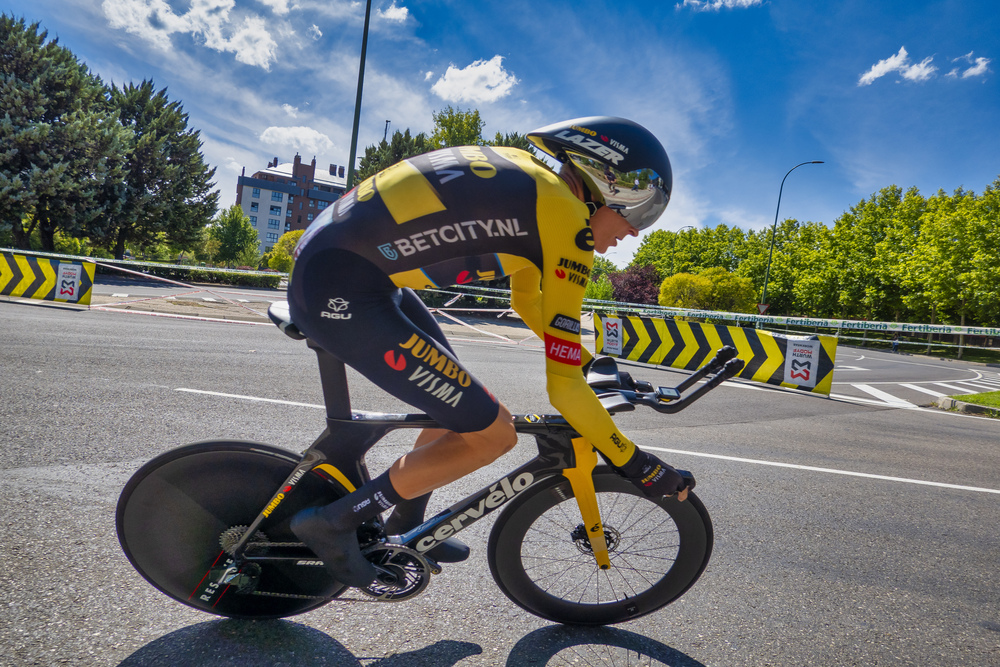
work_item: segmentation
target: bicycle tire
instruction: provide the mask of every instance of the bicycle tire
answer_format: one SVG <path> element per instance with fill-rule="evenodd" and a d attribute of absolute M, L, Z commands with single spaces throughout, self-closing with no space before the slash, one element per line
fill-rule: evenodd
<path fill-rule="evenodd" d="M 594 471 L 594 483 L 609 548 L 612 569 L 600 571 L 592 554 L 588 552 L 579 509 L 568 480 L 560 474 L 540 481 L 517 497 L 502 512 L 489 535 L 488 558 L 492 575 L 503 593 L 526 611 L 549 620 L 570 625 L 608 625 L 634 619 L 664 607 L 685 593 L 703 573 L 711 556 L 713 537 L 711 520 L 702 502 L 691 492 L 684 503 L 672 498 L 648 499 L 636 487 L 603 465 Z"/>
<path fill-rule="evenodd" d="M 272 446 L 240 441 L 210 441 L 183 446 L 165 453 L 144 464 L 126 484 L 117 504 L 116 523 L 119 541 L 130 563 L 152 586 L 181 603 L 220 616 L 249 619 L 276 618 L 300 614 L 325 604 L 346 588 L 330 576 L 324 567 L 293 559 L 262 564 L 255 592 L 240 592 L 235 586 L 213 585 L 208 573 L 226 563 L 227 555 L 220 546 L 220 535 L 234 526 L 249 526 L 291 473 L 298 460 L 296 455 Z M 287 527 L 289 518 L 304 507 L 332 502 L 340 495 L 336 486 L 317 474 L 306 474 L 259 528 L 270 542 L 299 542 Z"/>

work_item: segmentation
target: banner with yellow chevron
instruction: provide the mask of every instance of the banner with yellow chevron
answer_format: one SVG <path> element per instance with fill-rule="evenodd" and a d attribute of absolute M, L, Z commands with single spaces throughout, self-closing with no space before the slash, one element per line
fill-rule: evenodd
<path fill-rule="evenodd" d="M 746 364 L 737 377 L 810 392 L 830 395 L 838 339 L 832 336 L 785 336 L 755 329 L 676 320 L 633 316 L 621 314 L 617 317 L 595 315 L 595 333 L 598 353 L 639 362 L 696 371 L 724 345 L 732 345 Z"/>
<path fill-rule="evenodd" d="M 86 305 L 90 304 L 96 266 L 93 262 L 77 262 L 43 258 L 20 253 L 2 252 L 0 256 L 0 295 L 37 299 Z"/>

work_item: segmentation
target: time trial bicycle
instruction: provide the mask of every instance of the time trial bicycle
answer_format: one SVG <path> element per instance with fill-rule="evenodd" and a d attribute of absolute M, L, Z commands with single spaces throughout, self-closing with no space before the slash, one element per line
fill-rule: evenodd
<path fill-rule="evenodd" d="M 420 594 L 443 568 L 426 554 L 436 545 L 497 510 L 501 510 L 488 539 L 487 559 L 498 588 L 526 611 L 558 623 L 601 626 L 630 620 L 657 610 L 685 593 L 706 569 L 714 542 L 709 512 L 693 492 L 682 503 L 674 497 L 646 498 L 633 484 L 599 462 L 597 451 L 560 415 L 515 415 L 515 431 L 535 437 L 538 456 L 402 535 L 387 535 L 379 517 L 358 528 L 359 545 L 378 572 L 378 580 L 363 593 L 384 601 L 402 601 Z M 166 452 L 143 465 L 127 483 L 118 502 L 116 520 L 119 542 L 132 565 L 155 588 L 186 605 L 221 616 L 252 619 L 284 617 L 313 610 L 334 600 L 346 589 L 289 530 L 289 519 L 305 507 L 326 505 L 370 480 L 364 454 L 382 438 L 395 429 L 436 427 L 436 423 L 424 414 L 387 414 L 351 410 L 344 364 L 308 340 L 317 355 L 327 415 L 327 428 L 301 456 L 271 445 L 227 440 L 194 443 Z M 610 414 L 645 406 L 666 414 L 680 411 L 743 368 L 733 347 L 725 347 L 706 365 L 672 389 L 635 381 L 608 356 L 594 360 L 587 379 Z M 290 338 L 307 340 L 289 319 L 286 303 L 271 306 L 269 316 Z"/>

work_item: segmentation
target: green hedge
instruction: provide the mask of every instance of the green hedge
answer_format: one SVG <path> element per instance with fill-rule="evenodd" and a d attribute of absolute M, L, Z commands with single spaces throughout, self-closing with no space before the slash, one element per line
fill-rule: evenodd
<path fill-rule="evenodd" d="M 267 288 L 276 288 L 280 285 L 281 276 L 277 274 L 267 275 L 221 271 L 214 271 L 206 269 L 181 269 L 166 267 L 146 266 L 141 271 L 146 274 L 189 283 L 208 283 Z M 122 275 L 117 271 L 99 266 L 97 272 L 112 275 Z"/>

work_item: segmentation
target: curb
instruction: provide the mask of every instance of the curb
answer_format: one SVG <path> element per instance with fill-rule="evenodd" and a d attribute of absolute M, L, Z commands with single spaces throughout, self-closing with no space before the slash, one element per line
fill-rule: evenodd
<path fill-rule="evenodd" d="M 1000 417 L 1000 408 L 996 408 L 963 402 L 947 397 L 941 397 L 937 399 L 937 406 L 942 409 L 949 410 L 955 410 L 966 413 L 973 414 L 980 414 L 995 417 Z"/>

